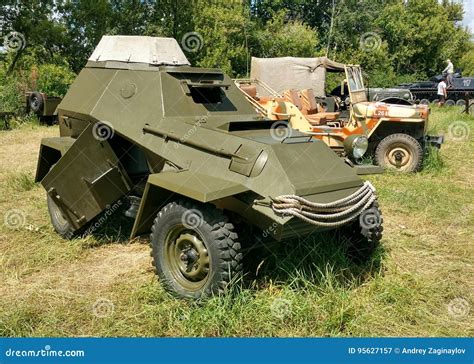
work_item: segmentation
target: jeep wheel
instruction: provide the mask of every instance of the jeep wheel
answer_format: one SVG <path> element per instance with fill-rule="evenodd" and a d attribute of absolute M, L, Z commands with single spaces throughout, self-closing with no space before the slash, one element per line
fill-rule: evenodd
<path fill-rule="evenodd" d="M 421 168 L 423 157 L 423 151 L 422 147 L 418 141 L 409 135 L 405 134 L 391 134 L 383 139 L 378 145 L 375 152 L 375 159 L 377 164 L 385 168 L 392 168 L 402 172 L 416 172 Z"/>
<path fill-rule="evenodd" d="M 347 255 L 356 262 L 365 262 L 370 258 L 378 246 L 383 234 L 383 218 L 377 201 L 375 201 L 371 207 L 363 212 L 357 221 L 346 227 L 342 231 L 344 236 L 349 243 Z"/>
<path fill-rule="evenodd" d="M 48 210 L 54 230 L 60 235 L 64 238 L 69 239 L 74 238 L 75 233 L 73 228 L 69 222 L 65 217 L 63 213 L 51 197 L 51 196 L 47 195 L 47 202 Z"/>
<path fill-rule="evenodd" d="M 242 255 L 240 251 L 241 247 L 233 225 L 221 211 L 211 205 L 200 205 L 186 201 L 168 203 L 158 214 L 154 222 L 151 235 L 152 255 L 157 274 L 164 287 L 173 294 L 179 297 L 196 299 L 225 291 L 226 287 L 242 272 Z"/>

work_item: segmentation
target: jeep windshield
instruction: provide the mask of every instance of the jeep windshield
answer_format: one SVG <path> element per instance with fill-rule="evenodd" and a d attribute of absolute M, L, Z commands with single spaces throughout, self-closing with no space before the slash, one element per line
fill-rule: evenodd
<path fill-rule="evenodd" d="M 364 90 L 364 86 L 363 81 L 361 69 L 359 67 L 349 66 L 348 68 L 347 66 L 346 74 L 349 86 L 350 91 L 359 91 Z"/>
<path fill-rule="evenodd" d="M 354 104 L 359 102 L 363 102 L 367 101 L 367 97 L 366 92 L 363 81 L 362 72 L 360 66 L 346 66 L 345 68 L 346 78 L 347 80 L 351 103 Z"/>

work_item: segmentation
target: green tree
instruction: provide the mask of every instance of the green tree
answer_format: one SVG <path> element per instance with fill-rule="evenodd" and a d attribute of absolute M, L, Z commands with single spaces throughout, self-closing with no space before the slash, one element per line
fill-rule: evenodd
<path fill-rule="evenodd" d="M 0 7 L 0 17 L 3 21 L 2 28 L 3 36 L 15 32 L 21 36 L 20 41 L 22 44 L 8 55 L 4 53 L 2 57 L 3 62 L 8 61 L 8 73 L 12 72 L 20 58 L 29 52 L 33 52 L 45 62 L 49 62 L 56 58 L 57 52 L 60 52 L 66 41 L 65 33 L 66 29 L 52 17 L 56 12 L 56 5 L 54 0 L 32 0 L 28 1 L 16 0 L 12 0 Z"/>
<path fill-rule="evenodd" d="M 298 20 L 287 20 L 287 13 L 284 11 L 280 11 L 263 27 L 256 32 L 256 44 L 257 48 L 253 55 L 264 57 L 280 57 L 284 56 L 305 57 L 314 57 L 316 54 L 318 43 L 317 33 L 307 25 Z"/>
<path fill-rule="evenodd" d="M 459 63 L 459 67 L 461 68 L 464 77 L 469 76 L 474 77 L 474 43 L 472 42 L 468 45 L 467 49 L 464 53 L 460 59 Z"/>
<path fill-rule="evenodd" d="M 215 3 L 204 0 L 200 2 L 196 2 L 200 8 L 200 12 L 193 13 L 194 33 L 187 33 L 182 40 L 183 44 L 194 39 L 194 43 L 184 47 L 192 63 L 198 66 L 205 67 L 217 67 L 221 68 L 226 72 L 235 76 L 246 75 L 249 62 L 251 41 L 251 35 L 254 31 L 254 27 L 247 14 L 248 8 L 244 5 L 236 3 L 230 3 L 227 5 L 217 2 Z"/>

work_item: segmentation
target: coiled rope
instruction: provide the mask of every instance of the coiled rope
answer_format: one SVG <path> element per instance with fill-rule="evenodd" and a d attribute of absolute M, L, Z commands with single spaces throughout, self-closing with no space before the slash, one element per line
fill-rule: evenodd
<path fill-rule="evenodd" d="M 371 183 L 366 181 L 362 187 L 352 194 L 342 199 L 328 203 L 318 203 L 309 201 L 297 195 L 283 195 L 272 199 L 272 208 L 275 213 L 287 216 L 295 216 L 313 225 L 325 227 L 336 227 L 344 225 L 358 217 L 361 213 L 369 208 L 376 199 L 375 189 Z"/>

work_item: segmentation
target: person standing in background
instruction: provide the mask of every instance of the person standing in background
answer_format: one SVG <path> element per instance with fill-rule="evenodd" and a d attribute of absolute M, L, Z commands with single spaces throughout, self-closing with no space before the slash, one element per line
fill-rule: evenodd
<path fill-rule="evenodd" d="M 447 59 L 447 67 L 442 71 L 443 75 L 446 73 L 447 85 L 448 87 L 453 85 L 452 84 L 454 71 L 454 67 L 453 64 L 450 59 Z"/>
<path fill-rule="evenodd" d="M 441 81 L 440 81 L 438 85 L 438 89 L 437 94 L 439 98 L 438 106 L 441 107 L 443 106 L 446 100 L 447 94 L 447 90 L 446 92 L 447 87 L 444 76 Z"/>

